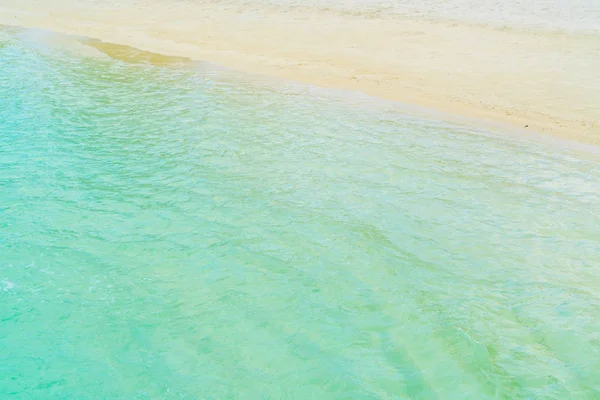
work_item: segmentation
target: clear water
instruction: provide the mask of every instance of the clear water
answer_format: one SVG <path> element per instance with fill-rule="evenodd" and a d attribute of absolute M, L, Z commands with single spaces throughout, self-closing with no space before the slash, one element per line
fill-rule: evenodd
<path fill-rule="evenodd" d="M 216 69 L 155 66 L 82 55 L 39 34 L 4 29 L 0 35 L 0 399 L 599 399 L 600 387 L 600 155 L 532 139 L 520 139 L 408 115 L 395 107 L 290 84 L 266 85 Z"/>

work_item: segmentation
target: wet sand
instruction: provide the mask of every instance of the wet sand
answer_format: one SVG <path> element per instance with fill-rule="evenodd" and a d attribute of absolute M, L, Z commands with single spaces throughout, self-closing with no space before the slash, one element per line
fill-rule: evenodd
<path fill-rule="evenodd" d="M 163 54 L 213 62 L 235 70 L 290 79 L 320 86 L 351 90 L 466 117 L 473 117 L 592 143 L 600 144 L 600 60 L 600 41 L 597 33 L 514 29 L 451 21 L 343 13 L 338 10 L 297 7 L 252 6 L 247 4 L 202 2 L 194 3 L 143 0 L 133 4 L 64 0 L 58 2 L 5 0 L 0 7 L 0 24 L 40 28 L 89 37 Z"/>

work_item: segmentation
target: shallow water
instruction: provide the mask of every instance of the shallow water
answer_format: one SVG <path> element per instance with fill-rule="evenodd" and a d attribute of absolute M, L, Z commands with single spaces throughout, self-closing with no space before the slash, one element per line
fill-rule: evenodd
<path fill-rule="evenodd" d="M 434 399 L 597 399 L 600 395 L 600 161 L 598 153 L 532 138 L 521 139 L 409 115 L 394 106 L 294 84 L 266 83 L 207 66 L 160 66 L 116 60 L 37 31 L 3 30 L 0 35 L 0 398 L 33 399 L 291 398 Z"/>
<path fill-rule="evenodd" d="M 284 0 L 155 0 L 161 2 L 211 3 L 235 5 L 245 4 L 251 7 L 268 5 L 279 8 L 304 8 L 308 7 L 340 11 L 347 14 L 378 17 L 424 17 L 436 20 L 441 19 L 448 19 L 465 22 L 522 28 L 538 28 L 555 30 L 582 31 L 600 33 L 600 0 L 446 0 Z M 96 3 L 99 0 L 89 0 Z"/>
<path fill-rule="evenodd" d="M 94 10 L 111 10 L 132 7 L 147 7 L 152 4 L 158 4 L 160 9 L 164 11 L 164 5 L 175 7 L 182 4 L 194 4 L 243 10 L 249 8 L 257 11 L 272 8 L 282 11 L 305 10 L 333 11 L 348 15 L 379 18 L 423 18 L 435 20 L 450 20 L 497 27 L 530 28 L 600 34 L 600 0 L 146 0 L 142 3 L 138 0 L 78 0 L 75 6 L 63 0 L 57 0 L 57 4 L 70 4 L 70 8 Z M 27 0 L 35 4 L 47 5 L 47 0 Z"/>

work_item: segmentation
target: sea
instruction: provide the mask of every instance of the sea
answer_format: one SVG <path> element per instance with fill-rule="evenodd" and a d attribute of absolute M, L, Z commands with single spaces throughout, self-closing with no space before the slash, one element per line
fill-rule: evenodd
<path fill-rule="evenodd" d="M 512 133 L 436 116 L 365 96 L 278 80 L 259 79 L 205 63 L 177 59 L 153 64 L 150 57 L 111 57 L 79 38 L 66 38 L 48 32 L 5 27 L 0 28 L 0 399 L 591 399 L 600 399 L 600 148 L 539 135 Z M 582 29 L 598 17 L 598 1 L 569 2 L 572 19 Z M 520 7 L 537 7 L 539 24 L 552 24 L 556 15 L 539 2 L 511 2 Z M 440 0 L 423 1 L 423 13 L 451 6 Z M 481 7 L 469 8 L 473 15 L 486 11 Z M 461 2 L 447 12 L 460 12 Z"/>

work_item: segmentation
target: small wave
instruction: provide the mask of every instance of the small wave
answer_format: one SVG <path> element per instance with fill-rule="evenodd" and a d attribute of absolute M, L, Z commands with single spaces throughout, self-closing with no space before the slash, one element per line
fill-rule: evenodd
<path fill-rule="evenodd" d="M 16 285 L 12 282 L 5 279 L 6 280 L 2 281 L 3 288 L 1 289 L 5 292 L 9 292 L 8 291 L 13 289 L 15 286 Z"/>

